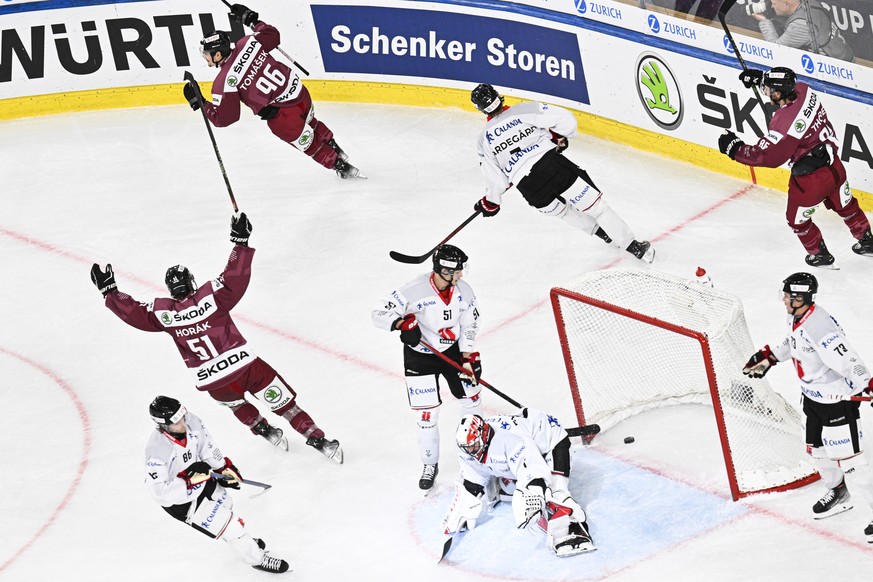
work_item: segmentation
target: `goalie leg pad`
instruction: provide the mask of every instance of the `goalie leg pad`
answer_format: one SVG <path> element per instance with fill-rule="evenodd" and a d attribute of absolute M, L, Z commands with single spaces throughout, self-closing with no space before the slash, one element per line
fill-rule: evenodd
<path fill-rule="evenodd" d="M 244 529 L 242 518 L 236 517 L 230 521 L 222 537 L 223 540 L 237 552 L 246 564 L 253 566 L 261 564 L 265 552 L 259 546 L 252 536 Z"/>

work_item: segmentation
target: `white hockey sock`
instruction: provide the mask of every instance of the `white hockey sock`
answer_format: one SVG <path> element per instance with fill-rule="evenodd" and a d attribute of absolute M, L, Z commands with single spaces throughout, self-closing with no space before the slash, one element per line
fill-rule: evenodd
<path fill-rule="evenodd" d="M 423 464 L 431 465 L 438 463 L 440 450 L 438 423 L 439 413 L 440 408 L 436 407 L 425 411 L 430 414 L 423 415 L 421 410 L 416 411 L 418 428 L 418 440 L 420 456 Z"/>
<path fill-rule="evenodd" d="M 612 240 L 612 245 L 624 250 L 635 238 L 634 234 L 629 227 L 605 201 L 602 196 L 592 205 L 584 211 L 584 214 L 591 218 L 595 221 L 596 225 L 601 227 Z"/>
<path fill-rule="evenodd" d="M 235 550 L 246 563 L 253 566 L 261 564 L 265 551 L 261 549 L 252 537 L 244 528 L 240 522 L 240 518 L 234 518 L 228 525 L 221 537 Z"/>
<path fill-rule="evenodd" d="M 831 459 L 827 457 L 823 447 L 813 447 L 810 453 L 812 464 L 820 474 L 822 483 L 829 489 L 833 489 L 842 481 L 844 474 L 843 469 L 840 468 L 838 461 Z"/>

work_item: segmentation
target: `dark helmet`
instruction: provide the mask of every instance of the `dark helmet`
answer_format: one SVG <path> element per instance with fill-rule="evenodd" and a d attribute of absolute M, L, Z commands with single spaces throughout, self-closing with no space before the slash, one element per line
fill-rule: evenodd
<path fill-rule="evenodd" d="M 471 101 L 478 110 L 489 115 L 498 111 L 503 107 L 504 101 L 503 97 L 489 84 L 479 84 L 471 93 Z"/>
<path fill-rule="evenodd" d="M 764 73 L 762 85 L 771 89 L 771 91 L 781 91 L 783 98 L 795 95 L 796 81 L 796 74 L 790 68 L 784 67 L 775 67 Z"/>
<path fill-rule="evenodd" d="M 452 271 L 463 270 L 468 257 L 462 250 L 453 245 L 443 244 L 437 248 L 433 256 L 433 271 L 441 274 L 443 269 L 448 269 Z"/>
<path fill-rule="evenodd" d="M 791 275 L 783 281 L 783 292 L 788 294 L 792 299 L 799 297 L 803 299 L 805 305 L 814 303 L 815 295 L 818 289 L 818 283 L 816 279 L 811 273 L 799 272 Z"/>
<path fill-rule="evenodd" d="M 456 433 L 456 443 L 461 450 L 478 460 L 479 462 L 483 462 L 492 438 L 493 438 L 493 429 L 481 416 L 473 414 L 467 414 L 462 417 L 459 423 Z"/>
<path fill-rule="evenodd" d="M 181 265 L 178 265 L 168 268 L 165 278 L 165 282 L 172 297 L 177 300 L 182 300 L 197 289 L 197 285 L 192 274 L 187 268 Z"/>
<path fill-rule="evenodd" d="M 176 423 L 183 418 L 186 413 L 185 407 L 177 400 L 173 398 L 165 396 L 157 396 L 152 402 L 149 407 L 149 413 L 153 421 L 161 427 Z"/>
<path fill-rule="evenodd" d="M 219 51 L 224 59 L 230 54 L 231 48 L 231 43 L 229 33 L 224 31 L 214 31 L 209 33 L 200 41 L 201 49 L 201 53 L 208 54 L 213 57 Z"/>

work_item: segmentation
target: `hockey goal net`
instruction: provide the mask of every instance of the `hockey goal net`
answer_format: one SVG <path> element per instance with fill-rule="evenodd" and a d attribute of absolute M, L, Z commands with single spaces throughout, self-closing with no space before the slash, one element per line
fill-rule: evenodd
<path fill-rule="evenodd" d="M 733 500 L 760 492 L 788 490 L 815 481 L 819 476 L 804 460 L 800 413 L 773 391 L 766 380 L 746 378 L 740 369 L 754 351 L 740 299 L 728 293 L 670 275 L 649 270 L 611 269 L 589 273 L 566 287 L 552 288 L 551 297 L 579 425 L 598 423 L 604 431 L 631 415 L 666 405 L 686 403 L 707 404 L 713 406 Z"/>

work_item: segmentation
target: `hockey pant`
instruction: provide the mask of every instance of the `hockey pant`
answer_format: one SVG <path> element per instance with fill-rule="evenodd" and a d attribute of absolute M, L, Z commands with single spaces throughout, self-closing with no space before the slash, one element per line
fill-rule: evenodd
<path fill-rule="evenodd" d="M 242 374 L 229 384 L 209 391 L 211 397 L 232 410 L 237 419 L 251 429 L 255 435 L 254 426 L 265 420 L 255 406 L 245 400 L 245 394 L 250 393 L 270 407 L 272 412 L 286 419 L 294 430 L 306 438 L 312 437 L 320 438 L 325 435 L 308 413 L 300 408 L 296 402 L 296 393 L 272 367 L 261 359 L 257 358 L 244 370 Z"/>
<path fill-rule="evenodd" d="M 823 237 L 819 228 L 814 224 L 812 217 L 818 205 L 822 203 L 828 210 L 832 210 L 842 218 L 854 238 L 860 239 L 870 227 L 869 220 L 860 208 L 857 200 L 852 194 L 846 176 L 845 169 L 840 159 L 836 158 L 831 166 L 826 166 L 804 176 L 792 175 L 789 181 L 786 221 L 809 254 L 816 254 Z"/>
<path fill-rule="evenodd" d="M 328 143 L 333 137 L 332 131 L 323 123 L 314 117 L 314 106 L 309 93 L 304 85 L 297 99 L 291 102 L 277 106 L 278 114 L 267 122 L 268 126 L 274 135 L 298 149 L 326 168 L 334 169 L 338 153 Z"/>
<path fill-rule="evenodd" d="M 423 354 L 404 345 L 404 362 L 406 373 L 407 395 L 410 407 L 415 414 L 418 427 L 418 441 L 421 460 L 423 464 L 436 464 L 439 459 L 440 448 L 438 422 L 441 400 L 441 380 L 447 384 L 453 396 L 459 400 L 464 414 L 478 414 L 481 407 L 480 393 L 482 387 L 462 381 L 457 370 L 433 354 Z M 456 342 L 442 353 L 460 364 L 461 354 Z"/>
<path fill-rule="evenodd" d="M 198 531 L 214 539 L 224 539 L 241 557 L 248 565 L 257 565 L 261 563 L 264 553 L 244 527 L 243 518 L 234 516 L 232 499 L 224 487 L 218 486 L 215 480 L 211 479 L 202 485 L 203 490 L 196 501 L 164 508 L 171 516 L 186 523 Z"/>
<path fill-rule="evenodd" d="M 804 396 L 803 403 L 803 410 L 805 414 L 805 430 L 808 454 L 813 465 L 821 476 L 823 484 L 829 489 L 836 487 L 845 476 L 852 489 L 858 490 L 873 508 L 873 469 L 870 465 L 868 454 L 863 450 L 862 433 L 858 425 L 860 414 L 860 401 L 842 401 L 828 404 L 818 403 Z"/>
<path fill-rule="evenodd" d="M 546 215 L 560 218 L 589 235 L 594 234 L 598 227 L 602 228 L 612 240 L 611 244 L 623 250 L 634 240 L 634 235 L 628 226 L 607 203 L 583 170 L 562 155 L 552 150 L 540 158 L 517 186 L 527 202 Z"/>

